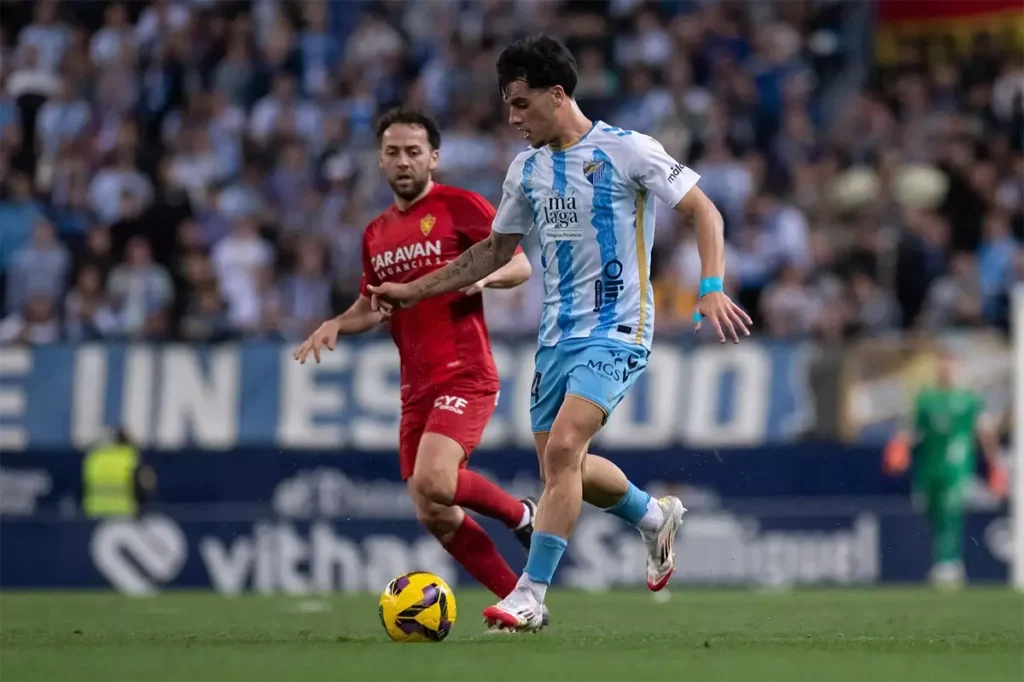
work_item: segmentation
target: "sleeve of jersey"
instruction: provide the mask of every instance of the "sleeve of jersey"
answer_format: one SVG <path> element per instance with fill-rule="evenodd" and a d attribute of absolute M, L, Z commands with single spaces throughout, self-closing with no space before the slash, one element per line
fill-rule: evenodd
<path fill-rule="evenodd" d="M 697 183 L 700 177 L 696 172 L 676 160 L 666 152 L 661 143 L 646 135 L 635 133 L 622 139 L 628 142 L 630 147 L 627 160 L 627 173 L 631 180 L 652 193 L 671 207 L 675 207 L 682 199 Z"/>
<path fill-rule="evenodd" d="M 360 285 L 360 294 L 363 296 L 369 296 L 367 289 L 368 285 L 378 286 L 380 282 L 376 275 L 369 255 L 367 239 L 368 229 L 364 234 L 362 240 L 362 273 Z"/>
<path fill-rule="evenodd" d="M 492 225 L 493 231 L 503 234 L 516 234 L 525 235 L 529 233 L 533 226 L 533 210 L 523 188 L 523 175 L 524 161 L 517 158 L 510 166 L 503 184 L 502 198 Z"/>

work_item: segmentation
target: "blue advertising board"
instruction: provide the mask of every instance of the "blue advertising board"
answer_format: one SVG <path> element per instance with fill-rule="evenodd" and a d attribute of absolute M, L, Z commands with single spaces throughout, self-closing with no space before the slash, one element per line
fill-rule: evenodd
<path fill-rule="evenodd" d="M 157 496 L 141 519 L 90 522 L 78 513 L 81 455 L 74 452 L 4 453 L 0 474 L 0 588 L 114 588 L 139 595 L 174 588 L 200 588 L 232 593 L 249 591 L 303 593 L 330 590 L 377 590 L 396 574 L 413 569 L 437 571 L 457 584 L 469 581 L 439 544 L 418 526 L 406 487 L 398 478 L 395 457 L 366 452 L 314 453 L 255 450 L 216 454 L 199 451 L 152 453 L 145 457 L 157 472 Z M 682 553 L 677 579 L 679 585 L 864 585 L 925 580 L 930 564 L 929 534 L 923 516 L 910 505 L 906 481 L 880 475 L 878 449 L 811 446 L 707 452 L 677 450 L 617 452 L 613 456 L 635 482 L 656 494 L 679 493 L 691 510 L 681 533 Z M 644 555 L 637 533 L 613 517 L 589 508 L 577 526 L 559 578 L 563 586 L 598 589 L 642 584 Z M 1010 534 L 1001 508 L 981 505 L 967 519 L 966 565 L 972 581 L 1006 581 Z M 540 487 L 535 456 L 527 449 L 481 452 L 472 465 L 518 497 L 536 493 Z M 521 568 L 524 554 L 508 531 L 487 520 L 483 521 L 514 568 Z"/>
<path fill-rule="evenodd" d="M 0 588 L 113 588 L 130 594 L 151 594 L 163 589 L 210 589 L 229 594 L 247 592 L 303 594 L 332 591 L 378 591 L 394 576 L 414 569 L 436 572 L 455 585 L 472 583 L 443 548 L 412 520 L 346 520 L 299 521 L 277 518 L 252 521 L 213 521 L 179 520 L 167 515 L 150 515 L 137 520 L 81 521 L 12 520 L 0 522 Z M 871 585 L 883 582 L 922 582 L 930 569 L 929 533 L 921 515 L 877 511 L 868 506 L 854 514 L 742 513 L 725 510 L 692 512 L 680 532 L 680 559 L 674 586 L 728 585 Z M 598 589 L 643 585 L 645 552 L 637 533 L 614 517 L 591 510 L 580 519 L 557 576 L 559 586 Z M 966 569 L 973 582 L 1007 581 L 1007 520 L 988 512 L 967 516 Z M 487 524 L 498 545 L 517 571 L 523 567 L 523 551 L 507 531 Z"/>
<path fill-rule="evenodd" d="M 399 412 L 398 355 L 390 339 L 376 338 L 342 344 L 319 365 L 295 363 L 290 345 L 253 343 L 208 347 L 176 345 L 102 345 L 0 348 L 0 449 L 7 451 L 46 448 L 86 447 L 94 442 L 106 426 L 125 426 L 144 448 L 167 450 L 194 447 L 212 450 L 252 447 L 386 451 L 394 450 Z M 814 423 L 816 402 L 808 385 L 809 367 L 817 352 L 813 345 L 744 343 L 734 347 L 695 346 L 666 339 L 656 344 L 649 367 L 598 438 L 605 448 L 660 449 L 676 445 L 734 447 L 791 442 Z M 529 396 L 535 346 L 532 341 L 494 341 L 494 353 L 502 381 L 501 400 L 485 434 L 481 448 L 530 447 Z"/>
<path fill-rule="evenodd" d="M 144 461 L 155 471 L 158 482 L 153 509 L 212 506 L 295 515 L 298 508 L 331 509 L 330 515 L 363 516 L 363 506 L 379 516 L 389 506 L 412 518 L 405 488 L 400 481 L 396 452 L 384 453 L 357 451 L 326 452 L 253 449 L 219 453 L 194 450 L 145 452 Z M 694 450 L 679 448 L 656 450 L 615 450 L 606 452 L 635 481 L 654 485 L 685 486 L 688 497 L 728 501 L 766 499 L 789 501 L 802 498 L 817 500 L 909 495 L 907 479 L 882 475 L 880 448 L 809 444 L 748 449 Z M 76 507 L 81 488 L 82 454 L 76 450 L 4 453 L 0 461 L 0 513 L 24 515 L 57 514 Z M 537 458 L 532 450 L 510 448 L 478 452 L 471 457 L 471 466 L 521 496 L 539 491 Z"/>

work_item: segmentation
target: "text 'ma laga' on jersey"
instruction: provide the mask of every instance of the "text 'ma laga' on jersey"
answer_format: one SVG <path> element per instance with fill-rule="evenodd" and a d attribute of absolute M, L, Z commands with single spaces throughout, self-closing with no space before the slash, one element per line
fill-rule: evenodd
<path fill-rule="evenodd" d="M 674 207 L 697 182 L 700 176 L 668 155 L 660 143 L 646 135 L 616 128 L 599 121 L 575 145 L 557 150 L 547 147 L 525 151 L 515 158 L 504 181 L 502 199 L 492 228 L 499 233 L 527 234 L 532 229 L 538 230 L 544 281 L 544 304 L 539 337 L 539 345 L 550 346 L 569 338 L 606 337 L 651 347 L 654 326 L 653 291 L 650 282 L 649 265 L 654 236 L 655 197 Z"/>

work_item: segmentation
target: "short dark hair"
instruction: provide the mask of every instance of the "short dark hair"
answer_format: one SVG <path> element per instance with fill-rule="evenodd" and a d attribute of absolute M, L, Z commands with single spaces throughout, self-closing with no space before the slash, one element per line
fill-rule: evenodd
<path fill-rule="evenodd" d="M 379 117 L 375 130 L 378 146 L 381 144 L 384 134 L 391 126 L 401 124 L 419 126 L 425 129 L 429 143 L 432 149 L 439 150 L 441 145 L 441 136 L 439 126 L 433 116 L 423 110 L 403 107 L 396 107 L 387 111 Z"/>
<path fill-rule="evenodd" d="M 499 86 L 502 96 L 506 96 L 508 86 L 514 81 L 523 80 L 529 88 L 549 88 L 560 85 L 567 95 L 572 97 L 578 81 L 577 64 L 572 54 L 562 43 L 546 35 L 538 34 L 516 41 L 503 50 L 497 59 L 497 70 Z"/>

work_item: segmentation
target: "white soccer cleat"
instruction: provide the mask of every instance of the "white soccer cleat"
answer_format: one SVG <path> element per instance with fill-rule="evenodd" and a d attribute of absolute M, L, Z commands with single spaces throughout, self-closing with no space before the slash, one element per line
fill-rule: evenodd
<path fill-rule="evenodd" d="M 646 570 L 647 587 L 654 592 L 658 592 L 667 585 L 675 569 L 674 539 L 677 531 L 682 522 L 682 518 L 686 511 L 678 497 L 668 496 L 656 500 L 664 513 L 664 519 L 657 532 L 651 533 L 641 532 L 648 551 Z"/>
<path fill-rule="evenodd" d="M 519 632 L 537 632 L 546 624 L 546 609 L 529 588 L 518 587 L 497 604 L 486 608 L 483 613 L 484 621 L 488 628 L 495 628 Z"/>

